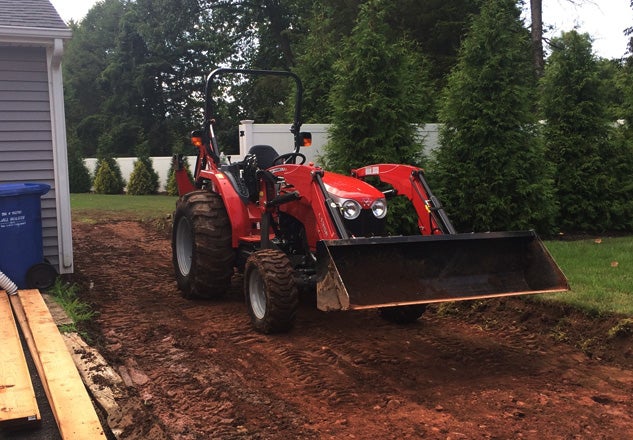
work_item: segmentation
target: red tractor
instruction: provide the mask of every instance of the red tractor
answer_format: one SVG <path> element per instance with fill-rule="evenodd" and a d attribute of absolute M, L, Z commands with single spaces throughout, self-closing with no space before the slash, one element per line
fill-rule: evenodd
<path fill-rule="evenodd" d="M 377 308 L 385 319 L 399 323 L 413 322 L 421 316 L 428 303 L 561 291 L 569 288 L 564 276 L 533 231 L 458 234 L 426 182 L 423 169 L 401 164 L 372 164 L 352 171 L 350 176 L 329 172 L 307 161 L 300 150 L 310 139 L 310 134 L 301 132 L 301 81 L 295 74 L 287 72 L 219 68 L 210 73 L 206 79 L 204 129 L 192 133 L 193 144 L 198 150 L 193 183 L 188 176 L 181 157 L 175 157 L 175 172 L 180 196 L 175 209 L 172 241 L 173 261 L 178 285 L 184 297 L 218 297 L 227 291 L 236 272 L 243 274 L 245 298 L 253 326 L 259 333 L 287 332 L 295 322 L 300 285 L 316 286 L 317 306 L 321 311 Z M 271 145 L 253 145 L 242 161 L 222 165 L 215 135 L 211 94 L 214 79 L 224 74 L 289 76 L 297 83 L 294 120 L 290 130 L 294 136 L 294 152 L 279 155 Z M 420 235 L 388 236 L 385 229 L 389 194 L 407 196 L 417 212 Z M 368 177 L 390 185 L 392 189 L 384 193 L 366 181 Z"/>

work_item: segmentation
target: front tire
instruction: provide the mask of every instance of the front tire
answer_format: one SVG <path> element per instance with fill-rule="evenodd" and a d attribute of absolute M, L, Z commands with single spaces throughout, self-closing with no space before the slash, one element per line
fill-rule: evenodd
<path fill-rule="evenodd" d="M 286 332 L 294 326 L 299 300 L 298 290 L 294 280 L 294 271 L 288 258 L 282 251 L 266 249 L 251 254 L 247 260 L 244 275 L 244 288 L 246 302 L 253 327 L 259 332 L 264 334 Z"/>
<path fill-rule="evenodd" d="M 231 224 L 222 199 L 218 194 L 205 191 L 194 191 L 179 198 L 176 205 L 172 235 L 172 261 L 176 275 L 177 283 L 183 297 L 188 298 L 214 298 L 223 295 L 230 287 L 235 259 L 235 252 L 232 247 L 231 230 Z"/>

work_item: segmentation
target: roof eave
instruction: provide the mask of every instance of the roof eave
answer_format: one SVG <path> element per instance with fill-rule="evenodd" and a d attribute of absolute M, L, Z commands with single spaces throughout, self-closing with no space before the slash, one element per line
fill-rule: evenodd
<path fill-rule="evenodd" d="M 51 43 L 56 39 L 70 39 L 72 36 L 72 31 L 68 28 L 64 29 L 60 28 L 43 28 L 33 27 L 11 26 L 4 26 L 0 25 L 0 42 L 19 43 L 36 43 L 34 44 Z"/>

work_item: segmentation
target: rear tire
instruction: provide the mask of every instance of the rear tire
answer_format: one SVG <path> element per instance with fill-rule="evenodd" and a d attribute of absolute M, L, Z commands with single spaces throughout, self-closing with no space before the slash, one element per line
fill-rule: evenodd
<path fill-rule="evenodd" d="M 223 295 L 230 287 L 236 253 L 232 247 L 231 231 L 231 224 L 222 199 L 218 194 L 205 191 L 194 191 L 179 198 L 176 205 L 172 235 L 172 260 L 176 275 L 177 283 L 183 297 L 188 298 L 213 298 Z"/>
<path fill-rule="evenodd" d="M 379 309 L 379 315 L 387 321 L 397 324 L 410 324 L 416 322 L 423 314 L 426 308 L 426 304 L 415 304 L 417 305 L 400 306 L 384 308 Z"/>
<path fill-rule="evenodd" d="M 244 284 L 245 298 L 252 324 L 257 331 L 265 334 L 287 332 L 293 327 L 295 321 L 299 296 L 297 287 L 294 280 L 294 271 L 288 258 L 282 251 L 266 249 L 251 254 L 247 260 L 244 275 Z"/>

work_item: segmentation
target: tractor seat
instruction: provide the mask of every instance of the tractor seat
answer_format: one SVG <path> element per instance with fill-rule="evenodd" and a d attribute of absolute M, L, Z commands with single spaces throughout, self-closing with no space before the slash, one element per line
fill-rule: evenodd
<path fill-rule="evenodd" d="M 256 156 L 258 168 L 262 169 L 266 169 L 272 166 L 274 161 L 279 155 L 273 147 L 268 145 L 254 145 L 249 149 L 248 154 L 252 154 Z"/>

